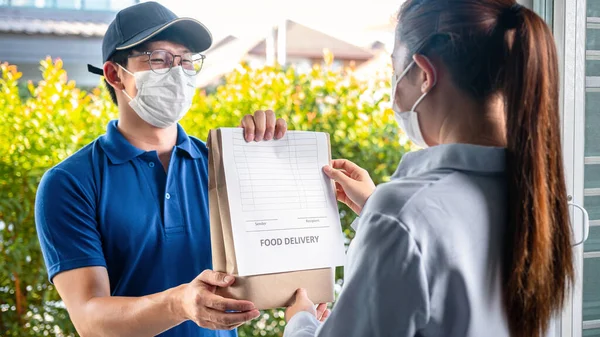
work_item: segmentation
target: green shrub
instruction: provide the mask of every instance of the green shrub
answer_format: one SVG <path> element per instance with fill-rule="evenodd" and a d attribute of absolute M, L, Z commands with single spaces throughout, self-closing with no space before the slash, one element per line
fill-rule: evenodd
<path fill-rule="evenodd" d="M 74 336 L 75 331 L 54 288 L 49 284 L 35 229 L 33 211 L 36 188 L 44 172 L 103 133 L 108 121 L 117 117 L 117 109 L 110 101 L 106 90 L 101 86 L 88 92 L 78 89 L 73 81 L 69 81 L 60 61 L 48 59 L 41 62 L 43 80 L 37 84 L 27 83 L 28 95 L 19 94 L 20 74 L 14 65 L 1 64 L 0 95 L 0 223 L 0 336 Z M 209 94 L 199 90 L 190 112 L 181 122 L 188 133 L 205 140 L 209 129 L 221 126 L 237 126 L 243 115 L 257 110 L 270 108 L 287 120 L 290 129 L 330 132 L 333 158 L 348 158 L 368 170 L 377 183 L 386 181 L 393 172 L 403 153 L 409 150 L 409 144 L 402 145 L 398 142 L 399 132 L 389 108 L 389 73 L 367 82 L 358 81 L 349 71 L 334 72 L 327 68 L 315 67 L 307 74 L 299 74 L 292 68 L 285 69 L 269 67 L 254 70 L 243 64 L 225 77 L 225 83 Z M 262 317 L 238 329 L 241 336 L 281 336 L 283 329 L 283 310 L 265 312 Z M 355 215 L 341 204 L 340 213 L 345 234 L 349 240 L 354 236 L 349 226 Z M 341 267 L 337 276 L 342 279 Z"/>

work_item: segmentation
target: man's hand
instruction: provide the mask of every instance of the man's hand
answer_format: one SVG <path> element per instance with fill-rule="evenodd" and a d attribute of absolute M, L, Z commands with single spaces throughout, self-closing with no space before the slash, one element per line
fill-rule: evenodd
<path fill-rule="evenodd" d="M 263 110 L 259 110 L 252 114 L 245 115 L 242 120 L 240 125 L 244 130 L 244 137 L 247 142 L 277 139 L 281 139 L 287 130 L 287 122 L 281 118 L 276 119 L 275 113 L 271 110 L 261 111 Z"/>
<path fill-rule="evenodd" d="M 316 309 L 314 304 L 308 297 L 307 293 L 305 289 L 297 289 L 295 301 L 291 306 L 286 309 L 285 316 L 286 322 L 289 322 L 293 316 L 300 312 L 304 311 L 308 312 L 316 317 L 321 322 L 325 321 L 331 312 L 327 307 L 327 303 L 322 303 L 318 305 Z"/>
<path fill-rule="evenodd" d="M 366 201 L 375 190 L 375 185 L 370 177 L 368 172 L 351 161 L 344 159 L 332 160 L 332 165 L 323 167 L 323 169 L 327 176 L 335 181 L 336 189 L 336 195 L 337 199 L 345 204 L 353 210 L 356 214 L 360 214 Z"/>
<path fill-rule="evenodd" d="M 185 319 L 194 321 L 198 325 L 202 327 L 214 330 L 231 330 L 238 327 L 247 321 L 257 318 L 260 314 L 252 302 L 239 300 L 228 299 L 215 294 L 218 287 L 227 287 L 233 284 L 235 279 L 233 276 L 208 270 L 206 270 L 190 283 L 183 286 L 179 298 L 179 303 L 181 303 Z"/>

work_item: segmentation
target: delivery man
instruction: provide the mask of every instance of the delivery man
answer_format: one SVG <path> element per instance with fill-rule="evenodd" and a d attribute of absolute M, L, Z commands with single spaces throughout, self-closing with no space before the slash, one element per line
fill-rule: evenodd
<path fill-rule="evenodd" d="M 103 40 L 104 69 L 89 66 L 89 70 L 104 77 L 111 96 L 119 111 L 119 119 L 109 122 L 106 133 L 45 173 L 39 186 L 35 208 L 36 225 L 50 280 L 56 287 L 79 334 L 83 336 L 172 336 L 183 337 L 236 336 L 235 328 L 259 315 L 252 302 L 222 298 L 214 293 L 217 287 L 227 287 L 235 282 L 234 277 L 211 271 L 211 251 L 209 227 L 207 146 L 201 141 L 187 135 L 178 122 L 190 108 L 195 91 L 195 78 L 201 68 L 204 57 L 201 53 L 211 46 L 212 36 L 203 24 L 191 18 L 180 18 L 157 2 L 143 2 L 120 11 L 108 28 Z M 286 130 L 286 123 L 271 111 L 257 111 L 252 115 L 246 115 L 241 122 L 247 142 L 282 138 Z"/>

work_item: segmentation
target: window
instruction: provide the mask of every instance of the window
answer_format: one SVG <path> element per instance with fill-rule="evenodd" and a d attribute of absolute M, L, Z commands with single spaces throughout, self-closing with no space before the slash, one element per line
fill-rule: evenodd
<path fill-rule="evenodd" d="M 105 0 L 110 3 L 109 8 L 114 11 L 118 11 L 122 9 L 140 2 L 137 0 Z"/>
<path fill-rule="evenodd" d="M 585 66 L 585 119 L 584 153 L 585 157 L 584 166 L 584 206 L 590 215 L 590 224 L 589 237 L 584 244 L 583 263 L 583 292 L 582 299 L 583 336 L 594 337 L 600 337 L 600 107 L 600 0 L 587 0 L 587 8 Z"/>
<path fill-rule="evenodd" d="M 47 8 L 62 9 L 90 10 L 91 11 L 118 11 L 124 8 L 140 2 L 139 0 L 0 0 L 0 6 L 17 7 Z"/>
<path fill-rule="evenodd" d="M 54 1 L 54 6 L 51 7 L 62 9 L 81 9 L 81 0 L 54 0 L 52 1 L 47 1 L 53 3 Z M 51 6 L 47 6 L 45 7 L 49 7 Z"/>
<path fill-rule="evenodd" d="M 34 0 L 8 0 L 8 2 L 9 6 L 18 7 L 36 7 L 36 1 Z"/>
<path fill-rule="evenodd" d="M 111 8 L 111 1 L 109 0 L 83 0 L 84 2 L 84 9 L 89 10 L 110 10 Z M 121 9 L 122 8 L 118 8 L 117 10 Z"/>
<path fill-rule="evenodd" d="M 554 26 L 553 25 L 553 19 L 554 3 L 553 5 L 554 0 L 533 0 L 533 7 L 535 12 L 543 18 L 550 27 Z M 524 1 L 519 1 L 522 2 Z"/>

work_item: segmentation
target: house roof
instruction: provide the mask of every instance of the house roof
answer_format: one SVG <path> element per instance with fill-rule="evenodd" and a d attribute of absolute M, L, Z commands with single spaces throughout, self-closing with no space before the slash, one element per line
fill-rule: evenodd
<path fill-rule="evenodd" d="M 345 60 L 357 60 L 361 61 L 370 60 L 380 53 L 383 48 L 381 43 L 377 41 L 371 45 L 372 50 L 366 49 L 307 27 L 287 19 L 287 39 L 286 43 L 287 57 L 297 57 L 301 58 L 322 59 L 325 48 L 332 52 L 336 59 Z M 234 70 L 245 57 L 249 54 L 264 56 L 266 52 L 266 40 L 264 36 L 239 38 L 232 35 L 228 35 L 217 41 L 206 53 L 206 59 L 202 70 L 197 79 L 197 86 L 204 87 L 213 84 L 225 74 Z"/>
<path fill-rule="evenodd" d="M 17 18 L 15 19 L 0 17 L 0 32 L 9 33 L 38 34 L 69 35 L 92 37 L 102 37 L 106 32 L 108 25 L 99 23 L 65 21 L 43 20 L 37 19 Z"/>
<path fill-rule="evenodd" d="M 0 8 L 0 32 L 4 33 L 23 34 L 60 35 L 91 37 L 102 37 L 105 33 L 111 20 L 113 19 L 115 14 L 111 12 L 100 12 L 96 13 L 88 11 L 72 10 L 29 9 Z"/>
<path fill-rule="evenodd" d="M 366 49 L 298 23 L 287 19 L 286 24 L 286 52 L 288 57 L 297 57 L 318 59 L 323 57 L 323 50 L 327 49 L 334 55 L 336 59 L 347 60 L 366 60 L 370 59 L 374 56 L 372 52 Z M 265 55 L 266 51 L 266 39 L 264 39 L 250 51 L 251 54 L 260 55 Z M 277 39 L 275 39 L 275 48 L 277 48 Z M 276 27 L 276 35 L 280 30 Z"/>

